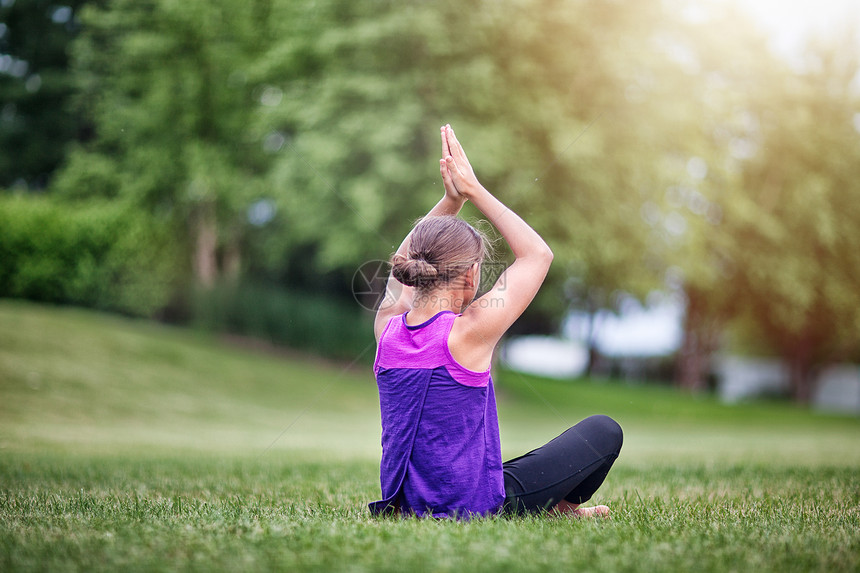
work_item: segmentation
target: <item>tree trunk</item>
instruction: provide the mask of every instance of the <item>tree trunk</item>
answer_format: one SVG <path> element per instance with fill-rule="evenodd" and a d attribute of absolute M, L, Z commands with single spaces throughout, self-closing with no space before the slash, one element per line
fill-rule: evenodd
<path fill-rule="evenodd" d="M 595 325 L 597 311 L 592 304 L 589 308 L 588 330 L 586 338 L 587 350 L 587 361 L 584 373 L 585 378 L 590 378 L 593 374 L 595 365 L 599 354 L 596 345 L 596 323 Z"/>
<path fill-rule="evenodd" d="M 204 202 L 198 206 L 194 220 L 196 236 L 195 250 L 192 263 L 195 276 L 198 283 L 207 289 L 213 287 L 217 276 L 217 227 L 214 204 L 210 202 Z"/>
<path fill-rule="evenodd" d="M 600 355 L 593 341 L 589 340 L 587 352 L 587 360 L 586 367 L 583 375 L 587 378 L 589 378 L 593 375 L 595 367 Z"/>
<path fill-rule="evenodd" d="M 693 392 L 699 392 L 707 390 L 707 378 L 710 368 L 711 357 L 718 347 L 719 335 L 719 329 L 717 319 L 708 315 L 704 301 L 698 293 L 687 293 L 687 307 L 683 327 L 684 331 L 682 344 L 678 354 L 676 369 L 676 385 L 681 388 Z"/>
<path fill-rule="evenodd" d="M 710 356 L 701 343 L 699 334 L 695 330 L 685 329 L 684 336 L 681 348 L 679 352 L 676 373 L 676 384 L 683 389 L 694 392 L 700 392 L 707 388 L 706 377 Z"/>
<path fill-rule="evenodd" d="M 800 404 L 809 405 L 812 399 L 812 395 L 814 388 L 813 367 L 809 345 L 802 342 L 794 347 L 794 351 L 784 358 L 788 366 L 790 387 L 793 399 Z"/>
<path fill-rule="evenodd" d="M 241 251 L 238 238 L 235 238 L 229 242 L 223 254 L 223 273 L 227 280 L 234 281 L 238 280 L 241 272 Z"/>

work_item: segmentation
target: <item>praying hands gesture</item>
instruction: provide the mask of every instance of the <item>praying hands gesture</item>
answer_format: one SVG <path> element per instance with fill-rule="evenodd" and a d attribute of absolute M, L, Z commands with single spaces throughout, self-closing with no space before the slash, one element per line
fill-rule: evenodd
<path fill-rule="evenodd" d="M 446 196 L 463 201 L 468 199 L 472 193 L 476 192 L 481 186 L 462 147 L 457 139 L 451 126 L 447 124 L 441 128 L 442 152 L 442 159 L 440 159 L 440 171 L 445 188 Z"/>

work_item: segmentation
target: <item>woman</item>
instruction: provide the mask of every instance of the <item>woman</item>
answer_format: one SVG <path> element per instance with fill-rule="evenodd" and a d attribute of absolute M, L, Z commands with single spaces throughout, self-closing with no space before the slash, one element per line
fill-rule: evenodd
<path fill-rule="evenodd" d="M 554 254 L 533 228 L 482 187 L 452 129 L 447 125 L 441 129 L 443 158 L 439 162 L 446 195 L 414 228 L 394 254 L 384 300 L 378 309 L 374 326 L 378 346 L 374 368 L 379 389 L 382 423 L 381 500 L 370 504 L 371 513 L 402 512 L 422 516 L 467 518 L 474 515 L 547 511 L 578 516 L 608 515 L 608 507 L 579 508 L 599 488 L 621 448 L 622 434 L 619 425 L 606 416 L 591 416 L 540 448 L 503 464 L 490 366 L 495 345 L 533 299 L 545 277 Z M 485 248 L 484 237 L 456 216 L 466 200 L 472 201 L 508 242 L 516 258 L 487 293 L 475 300 Z"/>

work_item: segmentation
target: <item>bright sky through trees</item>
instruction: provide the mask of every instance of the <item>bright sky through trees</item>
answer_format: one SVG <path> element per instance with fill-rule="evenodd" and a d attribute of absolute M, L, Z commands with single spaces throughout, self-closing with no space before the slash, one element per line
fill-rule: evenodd
<path fill-rule="evenodd" d="M 790 57 L 795 56 L 802 51 L 807 38 L 811 34 L 826 35 L 832 32 L 838 33 L 844 30 L 846 26 L 853 26 L 856 31 L 860 30 L 860 3 L 854 0 L 719 0 L 723 2 L 735 2 L 755 18 L 772 37 L 771 44 L 776 52 Z M 858 37 L 858 49 L 860 49 L 860 37 Z"/>

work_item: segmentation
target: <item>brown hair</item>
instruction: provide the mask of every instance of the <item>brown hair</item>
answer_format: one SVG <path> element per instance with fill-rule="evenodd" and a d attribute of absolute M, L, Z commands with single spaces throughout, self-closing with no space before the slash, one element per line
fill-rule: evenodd
<path fill-rule="evenodd" d="M 401 283 L 424 290 L 429 290 L 463 274 L 474 264 L 482 262 L 488 251 L 488 243 L 486 237 L 466 222 L 454 216 L 436 216 L 422 218 L 416 225 L 411 233 L 406 255 L 395 255 L 392 259 L 392 274 Z"/>

